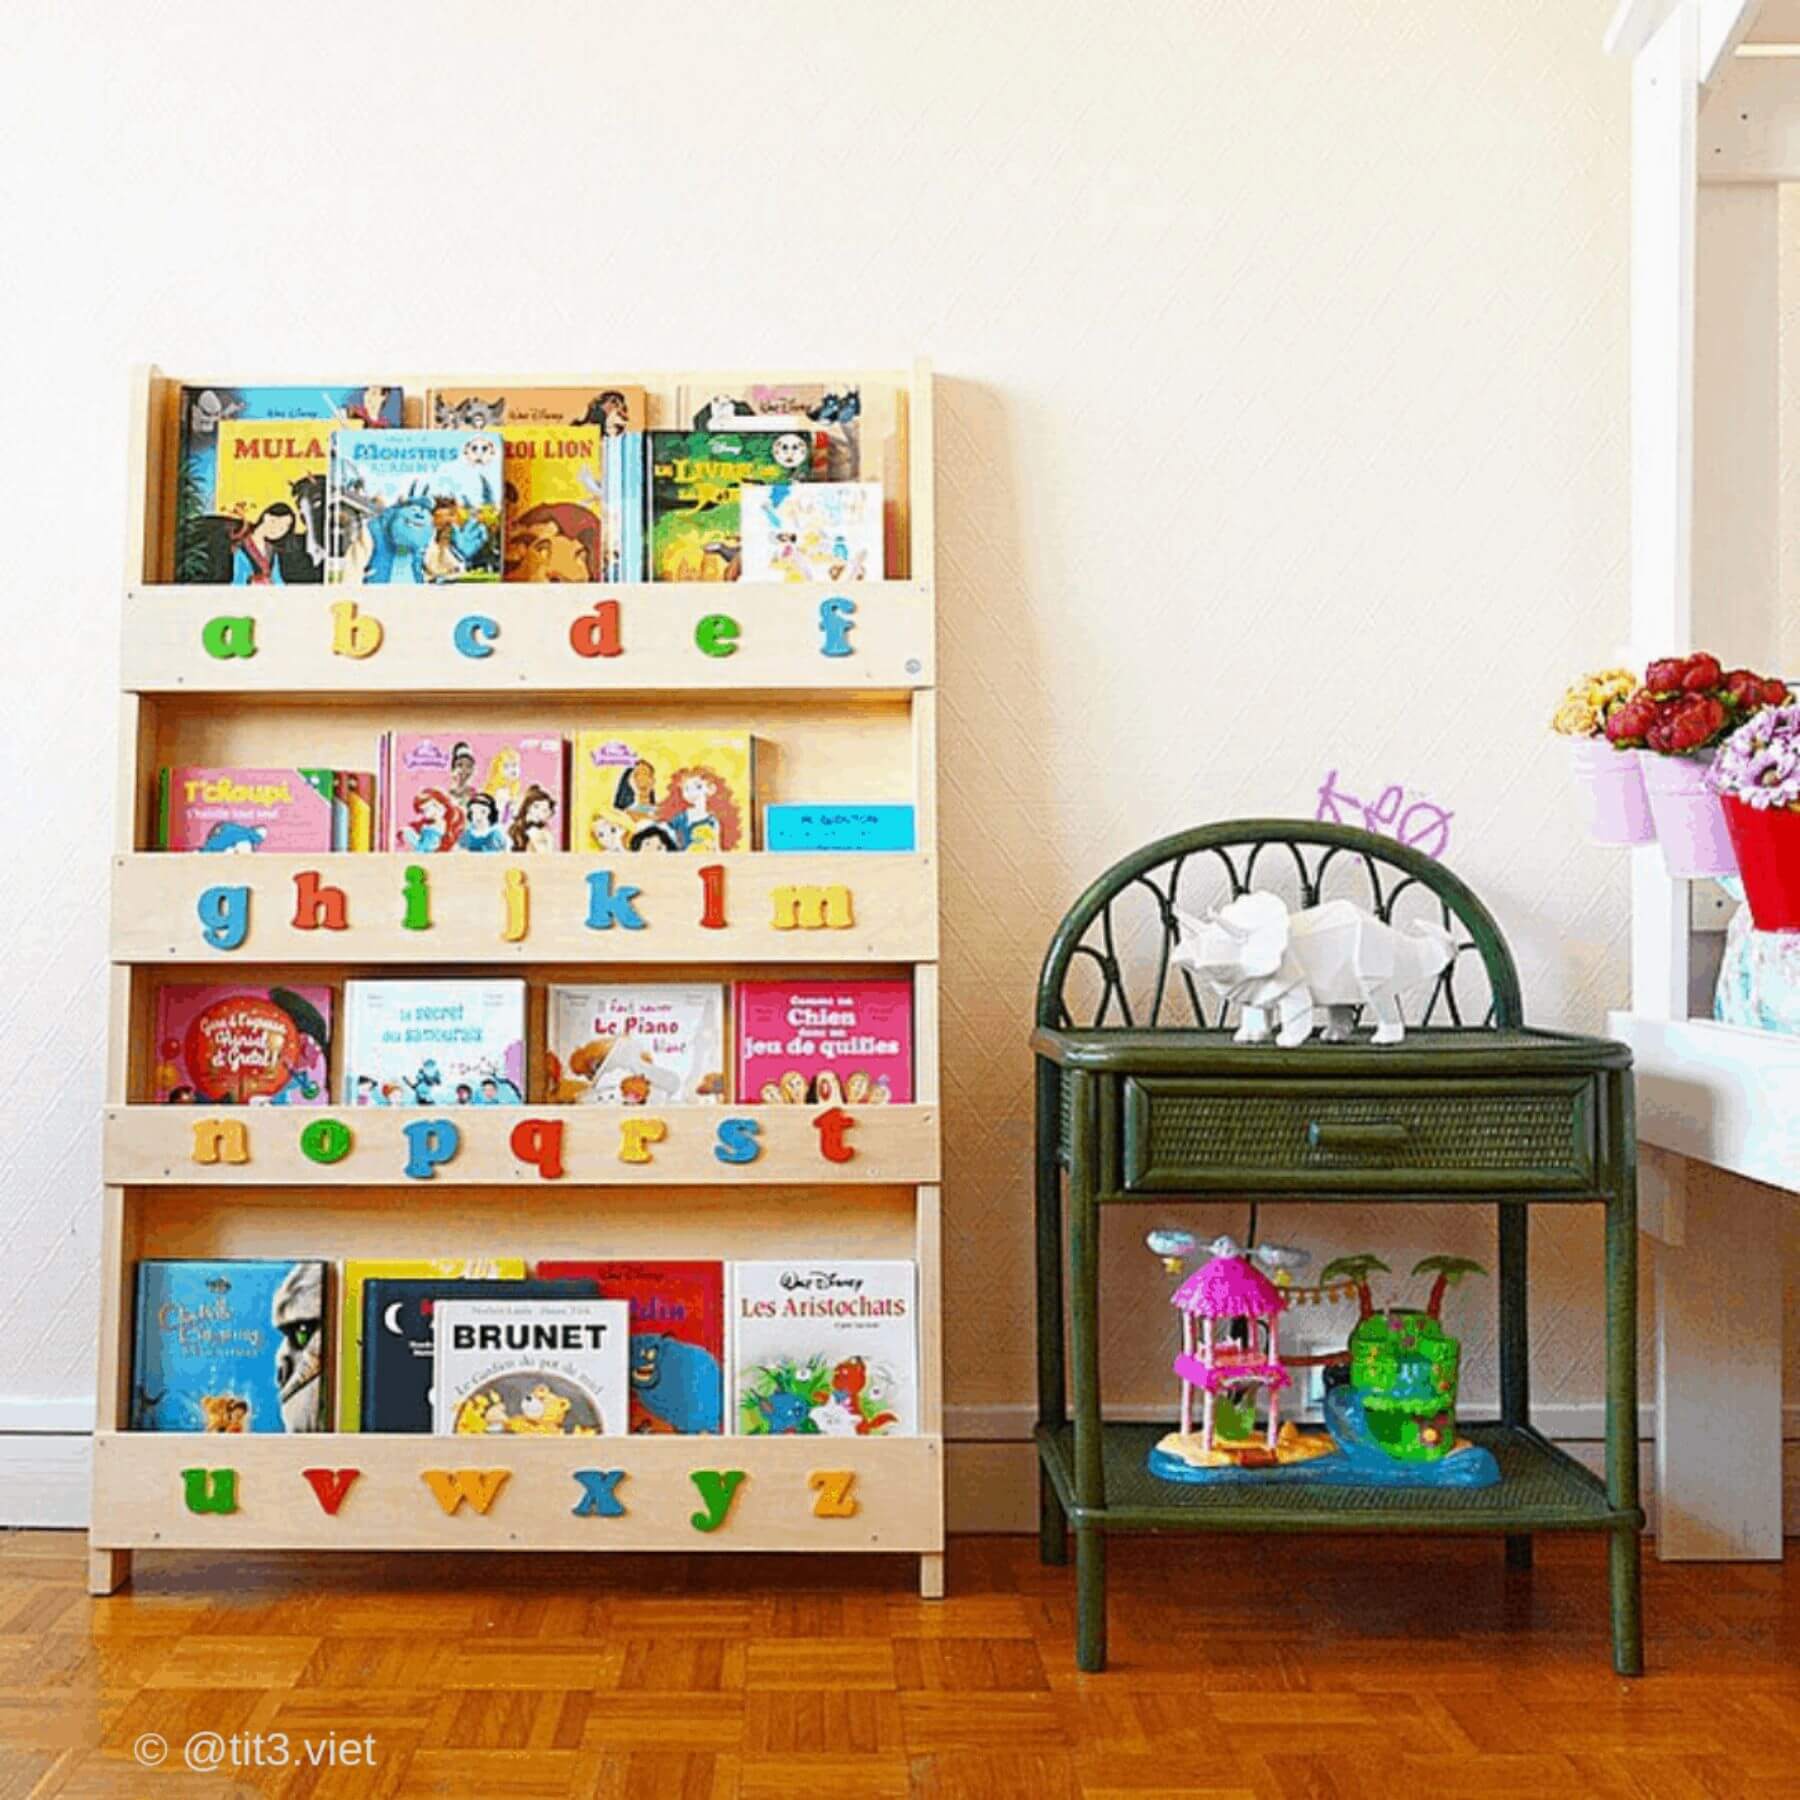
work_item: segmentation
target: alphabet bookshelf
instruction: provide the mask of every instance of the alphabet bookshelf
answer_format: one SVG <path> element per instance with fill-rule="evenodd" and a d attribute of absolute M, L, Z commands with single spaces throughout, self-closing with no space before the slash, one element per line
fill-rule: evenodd
<path fill-rule="evenodd" d="M 923 366 L 833 375 L 860 384 L 864 475 L 884 482 L 887 579 L 847 585 L 729 584 L 232 587 L 165 582 L 180 390 L 199 383 L 146 370 L 134 394 L 103 1164 L 102 1310 L 89 1588 L 108 1593 L 128 1579 L 133 1549 L 833 1550 L 916 1553 L 922 1594 L 943 1593 L 932 381 Z M 891 1257 L 917 1262 L 918 1436 L 507 1438 L 500 1450 L 462 1438 L 354 1433 L 221 1435 L 129 1431 L 135 1263 L 146 1257 Z M 403 926 L 407 853 L 211 856 L 152 851 L 156 770 L 165 765 L 360 766 L 386 726 L 575 729 L 605 723 L 747 727 L 759 739 L 758 800 L 911 802 L 914 852 L 429 858 L 430 928 Z M 310 981 L 377 975 L 518 974 L 527 982 L 528 1105 L 409 1110 L 169 1107 L 150 1104 L 156 994 L 170 980 L 269 982 L 298 967 Z M 892 1105 L 573 1107 L 540 1104 L 546 988 L 570 980 L 822 975 L 828 972 L 913 979 L 915 1101 Z M 657 423 L 672 422 L 677 389 L 718 392 L 785 374 L 640 375 Z M 410 425 L 429 386 L 505 386 L 516 377 L 403 376 Z"/>

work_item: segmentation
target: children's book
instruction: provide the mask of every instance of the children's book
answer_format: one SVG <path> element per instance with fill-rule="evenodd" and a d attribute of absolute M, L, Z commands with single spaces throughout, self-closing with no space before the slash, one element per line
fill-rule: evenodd
<path fill-rule="evenodd" d="M 884 567 L 884 526 L 880 482 L 826 482 L 822 481 L 765 486 L 746 482 L 740 490 L 742 514 L 743 579 L 794 582 L 854 582 L 883 579 Z"/>
<path fill-rule="evenodd" d="M 333 995 L 329 986 L 264 987 L 235 984 L 178 984 L 159 987 L 156 997 L 153 1097 L 157 1103 L 328 1105 L 328 1074 Z"/>
<path fill-rule="evenodd" d="M 647 420 L 646 392 L 640 385 L 599 380 L 575 387 L 525 387 L 502 384 L 484 388 L 448 387 L 429 390 L 426 407 L 427 421 L 437 429 L 511 430 L 515 427 L 548 424 L 592 426 L 608 437 L 645 431 Z"/>
<path fill-rule="evenodd" d="M 630 1314 L 630 1430 L 635 1433 L 721 1434 L 723 1430 L 724 1301 L 722 1264 L 715 1261 L 558 1261 L 539 1264 L 535 1273 L 544 1278 L 589 1278 L 604 1298 L 626 1301 Z"/>
<path fill-rule="evenodd" d="M 549 991 L 547 1028 L 550 1098 L 553 1102 L 628 1105 L 722 1102 L 724 1095 L 724 988 L 718 983 L 672 984 L 622 983 L 590 986 L 552 986 Z"/>
<path fill-rule="evenodd" d="M 317 1260 L 158 1260 L 138 1262 L 131 1424 L 133 1430 L 224 1433 L 318 1432 L 327 1428 L 327 1264 Z"/>
<path fill-rule="evenodd" d="M 498 580 L 503 563 L 503 458 L 501 438 L 493 432 L 405 430 L 335 433 L 332 438 L 329 475 L 327 581 L 332 583 L 431 584 Z"/>
<path fill-rule="evenodd" d="M 383 840 L 386 849 L 419 853 L 548 853 L 564 848 L 566 751 L 563 738 L 549 734 L 469 731 L 391 733 L 383 739 L 383 794 L 387 825 Z"/>
<path fill-rule="evenodd" d="M 217 853 L 328 851 L 333 848 L 333 771 L 287 768 L 239 768 L 180 766 L 159 769 L 156 848 Z"/>
<path fill-rule="evenodd" d="M 347 980 L 344 993 L 342 1087 L 343 1104 L 408 1107 L 522 1104 L 524 1093 L 525 985 L 521 979 L 445 979 Z"/>
<path fill-rule="evenodd" d="M 181 583 L 234 581 L 234 539 L 243 524 L 243 517 L 226 512 L 219 504 L 221 429 L 233 425 L 250 426 L 302 422 L 393 428 L 403 423 L 403 397 L 400 388 L 387 386 L 247 387 L 197 386 L 180 390 L 173 517 L 175 527 L 163 570 L 164 577 Z M 292 506 L 297 528 L 316 520 L 322 538 L 326 483 L 323 470 L 316 478 L 309 469 L 299 476 L 303 485 L 273 499 Z M 282 580 L 319 580 L 319 576 L 289 573 L 292 549 L 282 559 Z"/>
<path fill-rule="evenodd" d="M 711 392 L 685 387 L 678 390 L 676 410 L 679 421 L 697 431 L 799 429 L 812 433 L 815 443 L 814 472 L 819 480 L 854 481 L 859 475 L 861 397 L 859 388 L 852 384 L 762 382 L 746 384 L 730 391 Z"/>
<path fill-rule="evenodd" d="M 732 1385 L 735 1432 L 743 1435 L 905 1436 L 917 1433 L 916 1269 L 910 1261 L 810 1261 L 740 1262 L 732 1266 Z"/>
<path fill-rule="evenodd" d="M 334 834 L 341 829 L 342 841 L 333 847 L 353 852 L 366 852 L 373 849 L 376 812 L 377 782 L 373 772 L 349 771 L 334 771 Z"/>
<path fill-rule="evenodd" d="M 530 425 L 509 427 L 502 433 L 505 477 L 505 579 L 510 582 L 596 582 L 604 577 L 601 430 L 596 426 Z"/>
<path fill-rule="evenodd" d="M 215 514 L 229 522 L 230 582 L 234 585 L 322 584 L 325 577 L 325 503 L 331 439 L 337 431 L 361 429 L 357 421 L 257 421 L 233 418 L 218 425 Z"/>
<path fill-rule="evenodd" d="M 914 806 L 896 803 L 770 803 L 763 810 L 763 848 L 769 851 L 912 852 L 916 846 Z"/>
<path fill-rule="evenodd" d="M 603 438 L 602 446 L 603 529 L 602 536 L 604 579 L 609 582 L 641 582 L 648 579 L 647 495 L 648 448 L 646 434 L 634 432 Z"/>
<path fill-rule="evenodd" d="M 624 1434 L 629 1421 L 629 1306 L 622 1300 L 445 1299 L 436 1304 L 434 1319 L 433 1429 L 439 1434 L 483 1437 Z"/>
<path fill-rule="evenodd" d="M 336 1368 L 336 1429 L 343 1431 L 361 1431 L 364 1357 L 364 1294 L 366 1285 L 377 1280 L 406 1280 L 447 1283 L 464 1280 L 491 1282 L 497 1285 L 524 1278 L 527 1266 L 523 1258 L 451 1258 L 385 1260 L 349 1259 L 341 1265 Z M 429 1430 L 429 1316 L 422 1334 L 428 1375 L 421 1391 L 421 1422 L 409 1429 Z"/>
<path fill-rule="evenodd" d="M 806 430 L 760 431 L 651 432 L 651 475 L 650 578 L 655 581 L 729 581 L 739 579 L 742 558 L 740 492 L 743 483 L 772 484 L 807 480 L 812 472 L 814 437 Z"/>
<path fill-rule="evenodd" d="M 616 732 L 604 729 L 578 732 L 572 750 L 570 847 L 580 853 L 636 851 L 729 851 L 752 849 L 755 744 L 749 733 L 701 729 L 680 729 Z"/>
<path fill-rule="evenodd" d="M 912 985 L 909 980 L 824 977 L 789 980 L 755 980 L 736 983 L 734 1029 L 737 1099 L 742 1102 L 863 1105 L 910 1102 L 913 1097 Z"/>
<path fill-rule="evenodd" d="M 488 1300 L 530 1296 L 540 1301 L 592 1298 L 599 1293 L 594 1281 L 577 1279 L 555 1281 L 495 1278 L 476 1275 L 472 1272 L 463 1278 L 369 1276 L 361 1287 L 360 1325 L 363 1351 L 358 1419 L 363 1432 L 429 1433 L 433 1429 L 434 1323 L 437 1308 L 448 1298 Z"/>

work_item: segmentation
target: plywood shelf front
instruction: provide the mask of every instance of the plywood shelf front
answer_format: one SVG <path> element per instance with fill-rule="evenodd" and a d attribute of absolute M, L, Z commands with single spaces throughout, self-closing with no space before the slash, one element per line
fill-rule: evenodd
<path fill-rule="evenodd" d="M 302 855 L 137 852 L 114 858 L 111 958 L 116 963 L 282 964 L 507 965 L 546 963 L 819 963 L 932 961 L 938 954 L 936 860 L 931 854 L 768 854 L 491 857 L 390 853 Z M 248 933 L 239 948 L 212 948 L 201 927 L 201 897 L 217 887 L 249 888 Z M 345 929 L 295 926 L 296 877 L 307 870 L 345 895 Z M 593 873 L 610 872 L 614 898 L 636 889 L 631 905 L 643 928 L 589 926 Z M 403 926 L 403 870 L 416 863 L 429 872 L 431 926 L 420 931 Z M 505 874 L 511 869 L 526 874 L 527 930 L 519 941 L 506 940 Z M 705 927 L 701 868 L 723 865 L 725 926 Z M 844 902 L 822 892 L 834 888 L 847 894 L 851 924 L 834 924 Z M 790 889 L 815 890 L 789 901 L 777 899 Z M 797 916 L 815 925 L 775 923 Z"/>
<path fill-rule="evenodd" d="M 101 1431 L 94 1439 L 95 1488 L 89 1541 L 95 1548 L 433 1550 L 938 1551 L 942 1545 L 942 1441 L 934 1435 L 908 1438 L 619 1436 L 582 1438 L 488 1438 L 346 1434 L 174 1434 Z M 465 1505 L 446 1515 L 422 1475 L 432 1469 L 509 1470 L 508 1478 L 484 1515 Z M 226 1514 L 195 1514 L 185 1505 L 184 1469 L 235 1469 L 237 1510 Z M 690 1522 L 704 1507 L 690 1472 L 735 1470 L 746 1474 L 722 1527 L 706 1533 Z M 616 1496 L 626 1509 L 621 1517 L 576 1516 L 578 1469 L 623 1469 Z M 819 1518 L 809 1477 L 816 1471 L 850 1471 L 856 1510 L 849 1518 Z M 325 1513 L 300 1471 L 311 1468 L 359 1470 L 335 1517 Z"/>
<path fill-rule="evenodd" d="M 846 691 L 896 693 L 932 686 L 935 676 L 932 592 L 926 583 L 885 581 L 853 584 L 693 583 L 622 585 L 478 584 L 431 587 L 358 586 L 263 588 L 167 585 L 131 586 L 124 598 L 121 686 L 139 693 L 436 694 Z M 619 655 L 578 655 L 570 631 L 602 601 L 618 602 Z M 347 603 L 381 623 L 381 645 L 363 658 L 333 651 L 334 607 Z M 254 619 L 254 656 L 220 658 L 207 653 L 201 638 L 207 621 L 224 615 Z M 699 622 L 720 614 L 736 621 L 735 649 L 727 656 L 707 654 L 695 642 Z M 845 654 L 828 656 L 820 606 L 831 598 L 851 603 Z M 489 655 L 472 657 L 456 647 L 457 622 L 478 615 L 493 623 Z"/>
<path fill-rule="evenodd" d="M 939 1115 L 936 1107 L 904 1105 L 847 1106 L 849 1162 L 833 1162 L 823 1156 L 817 1118 L 826 1108 L 755 1105 L 464 1107 L 281 1107 L 223 1108 L 159 1105 L 109 1106 L 104 1114 L 103 1179 L 110 1184 L 137 1186 L 393 1186 L 408 1161 L 407 1125 L 449 1119 L 461 1135 L 456 1155 L 436 1167 L 429 1187 L 489 1185 L 538 1189 L 554 1185 L 705 1185 L 910 1184 L 935 1182 L 939 1176 Z M 510 1148 L 514 1128 L 527 1119 L 561 1125 L 561 1176 L 551 1180 Z M 195 1161 L 196 1128 L 219 1120 L 243 1125 L 249 1155 L 244 1162 Z M 319 1119 L 337 1119 L 351 1131 L 352 1147 L 338 1162 L 322 1165 L 301 1151 L 300 1135 Z M 759 1129 L 760 1153 L 751 1162 L 729 1163 L 716 1156 L 721 1119 L 751 1119 Z M 621 1162 L 624 1123 L 649 1117 L 662 1121 L 667 1136 L 646 1145 L 650 1162 Z"/>

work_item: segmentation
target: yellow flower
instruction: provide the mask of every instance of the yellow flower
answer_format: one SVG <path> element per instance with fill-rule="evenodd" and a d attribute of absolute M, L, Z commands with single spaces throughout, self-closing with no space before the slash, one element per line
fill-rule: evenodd
<path fill-rule="evenodd" d="M 1636 676 L 1624 669 L 1610 669 L 1580 677 L 1566 690 L 1553 715 L 1550 728 L 1557 734 L 1578 737 L 1591 737 L 1601 735 L 1607 717 L 1627 700 L 1639 684 Z"/>

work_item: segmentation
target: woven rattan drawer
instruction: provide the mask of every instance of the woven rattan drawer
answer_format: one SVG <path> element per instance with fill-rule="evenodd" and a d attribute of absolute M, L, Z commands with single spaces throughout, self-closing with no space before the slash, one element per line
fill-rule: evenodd
<path fill-rule="evenodd" d="M 1426 1192 L 1589 1191 L 1596 1185 L 1594 1090 L 1590 1077 L 1410 1081 L 1215 1080 L 1146 1076 L 1123 1081 L 1122 1182 L 1127 1191 L 1197 1193 L 1246 1190 Z"/>

